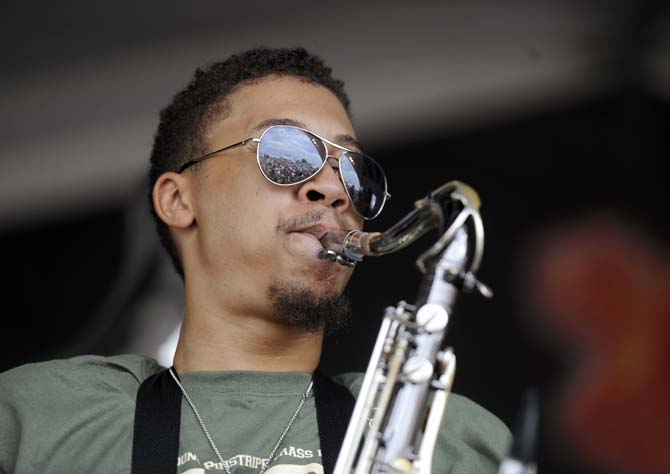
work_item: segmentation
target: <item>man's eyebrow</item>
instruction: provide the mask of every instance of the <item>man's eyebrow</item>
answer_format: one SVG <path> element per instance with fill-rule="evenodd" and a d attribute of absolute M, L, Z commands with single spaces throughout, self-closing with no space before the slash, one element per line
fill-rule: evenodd
<path fill-rule="evenodd" d="M 256 125 L 251 131 L 253 133 L 261 132 L 270 127 L 276 125 L 286 125 L 293 126 L 308 130 L 307 126 L 303 123 L 297 120 L 289 118 L 271 118 L 263 121 Z M 341 134 L 334 137 L 333 142 L 339 145 L 350 148 L 354 147 L 362 151 L 363 148 L 359 141 L 352 136 L 347 134 Z"/>
<path fill-rule="evenodd" d="M 351 148 L 353 147 L 362 152 L 363 148 L 359 141 L 350 135 L 346 134 L 342 134 L 335 136 L 333 142 L 346 147 Z"/>
<path fill-rule="evenodd" d="M 252 130 L 252 132 L 261 132 L 270 127 L 276 125 L 286 125 L 293 126 L 306 129 L 306 125 L 299 121 L 293 119 L 287 118 L 271 118 L 263 121 L 256 125 Z"/>

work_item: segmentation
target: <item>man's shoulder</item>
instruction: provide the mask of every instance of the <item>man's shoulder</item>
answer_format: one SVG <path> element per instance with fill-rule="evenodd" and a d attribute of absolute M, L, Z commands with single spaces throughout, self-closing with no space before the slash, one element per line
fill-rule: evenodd
<path fill-rule="evenodd" d="M 140 383 L 146 378 L 161 369 L 160 365 L 151 358 L 135 355 L 121 355 L 109 357 L 90 355 L 27 364 L 14 368 L 0 374 L 0 397 L 15 395 L 21 398 L 36 396 L 41 393 L 52 396 L 60 392 L 80 393 L 85 394 L 97 390 L 124 392 L 133 397 Z"/>
<path fill-rule="evenodd" d="M 364 377 L 364 373 L 354 372 L 348 372 L 335 375 L 331 377 L 332 380 L 348 389 L 355 397 L 357 397 Z"/>
<path fill-rule="evenodd" d="M 129 355 L 112 357 L 86 356 L 23 365 L 0 374 L 0 426 L 4 427 L 0 440 L 0 472 L 64 472 L 75 463 L 80 466 L 96 467 L 100 471 L 111 472 L 104 466 L 111 466 L 116 462 L 111 460 L 129 457 L 137 389 L 143 380 L 160 369 L 159 365 L 150 358 Z"/>

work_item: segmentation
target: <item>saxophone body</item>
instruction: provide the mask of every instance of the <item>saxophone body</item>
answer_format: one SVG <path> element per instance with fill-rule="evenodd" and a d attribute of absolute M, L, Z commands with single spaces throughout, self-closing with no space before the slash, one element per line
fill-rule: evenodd
<path fill-rule="evenodd" d="M 491 291 L 474 277 L 482 258 L 484 239 L 482 222 L 479 213 L 479 198 L 473 189 L 461 182 L 452 180 L 415 203 L 415 209 L 383 234 L 354 231 L 326 235 L 322 240 L 323 248 L 318 257 L 350 266 L 368 256 L 380 256 L 396 251 L 410 244 L 429 231 L 436 229 L 441 237 L 417 259 L 417 266 L 424 276 L 415 305 L 402 302 L 386 310 L 333 474 L 402 473 L 431 474 L 433 454 L 455 373 L 456 359 L 452 349 L 442 347 L 450 317 L 458 295 L 462 291 L 476 291 L 487 297 L 492 297 Z"/>

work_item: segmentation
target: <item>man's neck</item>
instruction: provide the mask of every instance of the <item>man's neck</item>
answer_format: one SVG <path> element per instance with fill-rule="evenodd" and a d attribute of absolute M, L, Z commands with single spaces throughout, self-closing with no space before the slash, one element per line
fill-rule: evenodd
<path fill-rule="evenodd" d="M 205 371 L 224 371 L 243 370 L 247 371 L 296 372 L 312 373 L 318 364 L 322 347 L 323 334 L 306 332 L 266 319 L 206 310 L 202 307 L 189 309 L 187 304 L 186 313 L 174 359 L 174 365 L 178 372 Z"/>

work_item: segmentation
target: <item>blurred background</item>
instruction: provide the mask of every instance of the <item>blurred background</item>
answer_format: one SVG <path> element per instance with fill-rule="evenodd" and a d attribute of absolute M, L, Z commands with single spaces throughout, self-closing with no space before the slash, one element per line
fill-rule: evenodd
<path fill-rule="evenodd" d="M 448 180 L 459 179 L 475 187 L 482 199 L 487 248 L 479 275 L 497 294 L 490 302 L 470 294 L 461 299 L 447 336 L 459 359 L 454 391 L 469 396 L 513 427 L 525 388 L 538 386 L 544 399 L 539 454 L 540 473 L 599 473 L 587 460 L 577 458 L 553 428 L 551 403 L 574 357 L 550 342 L 534 328 L 525 290 L 528 249 L 553 226 L 594 213 L 616 215 L 662 245 L 668 240 L 667 188 L 663 163 L 670 153 L 666 134 L 670 109 L 670 7 L 667 2 L 634 0 L 387 1 L 343 1 L 317 8 L 305 0 L 225 2 L 134 1 L 101 2 L 76 0 L 68 2 L 8 2 L 2 6 L 2 126 L 0 130 L 0 256 L 3 272 L 2 370 L 33 361 L 84 354 L 142 353 L 169 364 L 182 312 L 181 283 L 159 245 L 148 213 L 145 182 L 149 154 L 160 109 L 187 83 L 196 67 L 253 46 L 302 46 L 324 57 L 348 88 L 358 137 L 387 170 L 393 200 L 371 230 L 383 230 L 410 211 L 414 201 Z M 432 242 L 426 238 L 398 255 L 360 265 L 349 288 L 356 316 L 351 328 L 331 337 L 323 363 L 328 372 L 364 371 L 385 306 L 415 298 L 420 279 L 413 260 Z"/>

